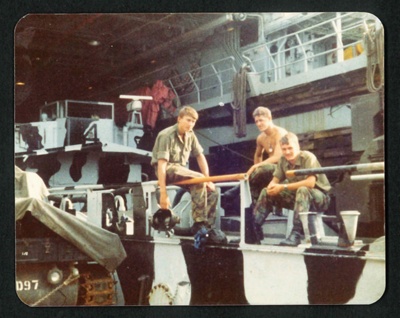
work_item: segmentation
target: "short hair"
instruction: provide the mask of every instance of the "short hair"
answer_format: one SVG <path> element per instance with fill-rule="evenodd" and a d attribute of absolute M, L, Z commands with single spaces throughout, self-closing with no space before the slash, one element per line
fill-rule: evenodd
<path fill-rule="evenodd" d="M 188 116 L 192 117 L 193 119 L 197 120 L 199 116 L 198 113 L 193 107 L 189 106 L 185 106 L 181 108 L 179 112 L 178 117 L 182 117 L 181 118 L 187 115 Z"/>
<path fill-rule="evenodd" d="M 260 106 L 256 108 L 253 113 L 253 118 L 255 118 L 257 116 L 264 116 L 272 119 L 272 115 L 270 110 L 266 107 L 262 106 Z"/>
<path fill-rule="evenodd" d="M 295 143 L 299 144 L 299 141 L 297 135 L 291 132 L 289 132 L 283 136 L 280 140 L 280 143 L 283 144 L 289 144 L 290 141 L 294 141 Z"/>

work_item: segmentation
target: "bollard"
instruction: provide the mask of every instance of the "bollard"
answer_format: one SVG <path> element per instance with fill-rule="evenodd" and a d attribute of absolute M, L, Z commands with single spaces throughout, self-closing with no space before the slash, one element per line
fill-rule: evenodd
<path fill-rule="evenodd" d="M 315 245 L 319 244 L 320 239 L 320 235 L 319 230 L 317 223 L 317 213 L 315 212 L 300 212 L 299 215 L 301 222 L 302 222 L 305 238 L 306 243 L 312 243 L 310 244 Z"/>
<path fill-rule="evenodd" d="M 341 247 L 348 247 L 353 246 L 355 241 L 357 230 L 358 218 L 360 214 L 360 212 L 356 211 L 341 211 L 340 213 L 342 221 L 341 227 L 341 236 L 340 234 L 338 245 Z"/>

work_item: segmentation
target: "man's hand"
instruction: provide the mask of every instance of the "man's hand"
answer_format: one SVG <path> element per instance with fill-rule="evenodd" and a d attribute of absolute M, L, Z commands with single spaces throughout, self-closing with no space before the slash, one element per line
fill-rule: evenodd
<path fill-rule="evenodd" d="M 163 209 L 169 209 L 170 205 L 171 206 L 169 198 L 167 194 L 167 192 L 162 191 L 160 194 L 160 208 Z"/>
<path fill-rule="evenodd" d="M 247 172 L 246 174 L 249 176 L 251 176 L 252 173 L 257 169 L 259 165 L 257 164 L 255 165 L 254 165 L 251 167 L 250 168 Z"/>
<path fill-rule="evenodd" d="M 210 191 L 215 191 L 216 187 L 215 189 L 215 184 L 211 182 L 207 182 L 206 185 L 207 189 Z"/>
<path fill-rule="evenodd" d="M 267 194 L 271 196 L 275 196 L 279 194 L 284 189 L 284 185 L 276 183 L 272 183 L 272 181 L 267 187 Z"/>

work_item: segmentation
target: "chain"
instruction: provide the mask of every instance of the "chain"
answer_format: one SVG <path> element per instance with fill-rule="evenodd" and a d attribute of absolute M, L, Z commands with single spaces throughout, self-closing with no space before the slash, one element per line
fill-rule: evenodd
<path fill-rule="evenodd" d="M 110 276 L 104 277 L 94 278 L 90 272 L 85 274 L 80 274 L 83 279 L 80 285 L 79 299 L 79 304 L 86 306 L 95 306 L 102 305 L 100 306 L 110 305 L 114 304 L 114 298 L 115 292 L 114 287 L 115 283 L 113 278 Z"/>

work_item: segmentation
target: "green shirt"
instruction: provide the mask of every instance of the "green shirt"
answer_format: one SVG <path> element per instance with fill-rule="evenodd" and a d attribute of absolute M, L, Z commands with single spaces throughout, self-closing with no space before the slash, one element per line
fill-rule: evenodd
<path fill-rule="evenodd" d="M 156 139 L 152 152 L 152 156 L 151 165 L 155 166 L 158 162 L 159 159 L 164 159 L 170 163 L 175 164 L 179 164 L 186 167 L 190 155 L 197 156 L 202 153 L 203 153 L 203 149 L 199 143 L 198 140 L 193 131 L 185 133 L 185 137 L 183 141 L 179 135 L 178 130 L 178 124 L 176 124 L 163 130 L 159 133 Z"/>
<path fill-rule="evenodd" d="M 292 183 L 306 179 L 309 175 L 295 176 L 287 178 L 285 173 L 289 170 L 291 170 L 317 168 L 321 167 L 320 163 L 314 154 L 308 151 L 300 151 L 300 152 L 296 159 L 294 166 L 289 163 L 283 155 L 278 162 L 274 173 L 274 177 L 278 178 L 280 182 L 281 182 L 287 179 L 289 183 Z M 315 174 L 316 180 L 316 188 L 325 192 L 327 192 L 332 188 L 325 174 Z"/>

